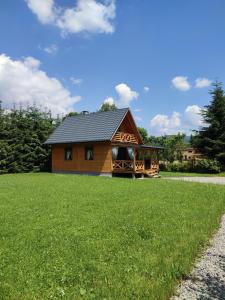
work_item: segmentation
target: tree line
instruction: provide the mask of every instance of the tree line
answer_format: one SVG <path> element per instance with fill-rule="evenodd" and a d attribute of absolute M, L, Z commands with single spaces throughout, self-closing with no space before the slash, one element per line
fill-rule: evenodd
<path fill-rule="evenodd" d="M 49 171 L 51 167 L 51 152 L 50 147 L 43 144 L 53 131 L 65 118 L 53 117 L 50 111 L 44 112 L 39 108 L 35 106 L 21 107 L 14 107 L 10 110 L 4 109 L 0 100 L 0 174 L 9 173 L 44 171 Z M 225 93 L 221 83 L 216 82 L 210 92 L 211 98 L 209 105 L 205 106 L 201 112 L 204 122 L 204 126 L 194 133 L 190 141 L 191 146 L 201 151 L 205 157 L 219 164 L 222 170 L 225 170 Z M 145 144 L 164 146 L 164 151 L 161 152 L 161 159 L 171 163 L 177 160 L 182 162 L 182 150 L 188 146 L 184 134 L 157 137 L 149 135 L 145 128 L 138 128 Z M 115 104 L 111 105 L 104 102 L 99 111 L 105 111 L 118 109 Z M 66 116 L 73 116 L 79 114 L 76 112 L 71 112 Z"/>

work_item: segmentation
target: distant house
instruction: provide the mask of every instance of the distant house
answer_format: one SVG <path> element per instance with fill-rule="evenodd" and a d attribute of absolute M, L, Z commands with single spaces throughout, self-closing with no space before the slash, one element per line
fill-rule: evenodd
<path fill-rule="evenodd" d="M 81 174 L 104 175 L 111 176 L 121 174 L 129 174 L 133 176 L 152 176 L 158 173 L 159 168 L 158 157 L 158 153 L 161 148 L 142 144 L 142 139 L 129 109 L 127 108 L 113 111 L 91 113 L 85 112 L 77 116 L 67 117 L 59 127 L 53 132 L 45 143 L 52 146 L 52 172 L 57 172 Z"/>
<path fill-rule="evenodd" d="M 182 150 L 182 152 L 183 160 L 188 161 L 192 160 L 191 161 L 200 159 L 204 158 L 203 157 L 202 153 L 197 149 L 193 148 L 188 147 L 190 148 L 186 148 Z"/>

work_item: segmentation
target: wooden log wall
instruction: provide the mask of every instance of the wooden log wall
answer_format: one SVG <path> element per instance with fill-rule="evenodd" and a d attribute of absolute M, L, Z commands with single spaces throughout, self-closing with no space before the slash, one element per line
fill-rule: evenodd
<path fill-rule="evenodd" d="M 52 145 L 52 171 L 64 171 L 87 172 L 100 172 L 107 173 L 112 171 L 112 154 L 111 145 L 108 143 L 101 143 L 85 144 L 81 144 L 65 145 Z M 85 147 L 93 145 L 94 153 L 94 160 L 85 160 Z M 65 160 L 65 149 L 70 147 L 72 148 L 72 160 Z"/>

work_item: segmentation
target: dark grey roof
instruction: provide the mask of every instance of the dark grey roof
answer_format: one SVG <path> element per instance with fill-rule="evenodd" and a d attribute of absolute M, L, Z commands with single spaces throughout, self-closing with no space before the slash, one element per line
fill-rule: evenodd
<path fill-rule="evenodd" d="M 66 118 L 56 129 L 50 136 L 45 143 L 46 144 L 73 143 L 77 142 L 100 141 L 107 141 L 111 140 L 111 139 L 123 120 L 126 114 L 130 110 L 127 108 L 122 109 L 118 109 L 114 111 L 92 113 L 83 115 L 79 115 Z"/>

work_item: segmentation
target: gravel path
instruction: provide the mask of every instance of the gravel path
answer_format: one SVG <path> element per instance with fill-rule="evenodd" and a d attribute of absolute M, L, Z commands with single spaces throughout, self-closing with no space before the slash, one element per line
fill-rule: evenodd
<path fill-rule="evenodd" d="M 164 179 L 178 180 L 187 181 L 195 182 L 206 183 L 211 183 L 216 184 L 225 185 L 225 177 L 164 177 Z"/>
<path fill-rule="evenodd" d="M 219 230 L 212 240 L 210 246 L 203 254 L 196 264 L 193 270 L 188 278 L 182 282 L 177 291 L 176 296 L 171 297 L 171 300 L 184 300 L 210 299 L 225 300 L 225 214 L 222 219 L 221 226 Z"/>

